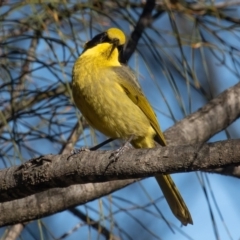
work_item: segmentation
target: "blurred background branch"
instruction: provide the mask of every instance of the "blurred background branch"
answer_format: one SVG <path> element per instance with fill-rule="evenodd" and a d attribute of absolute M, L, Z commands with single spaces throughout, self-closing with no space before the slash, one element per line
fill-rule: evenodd
<path fill-rule="evenodd" d="M 239 83 L 239 21 L 240 0 L 226 1 L 194 0 L 103 1 L 99 0 L 85 1 L 51 1 L 0 1 L 0 7 L 0 131 L 0 163 L 2 168 L 22 164 L 24 160 L 48 154 L 68 153 L 75 147 L 92 146 L 106 139 L 103 135 L 91 129 L 74 106 L 71 96 L 71 74 L 73 63 L 79 55 L 85 42 L 96 34 L 114 26 L 123 29 L 129 40 L 121 57 L 135 72 L 146 95 L 154 108 L 163 129 L 167 129 L 166 136 L 169 144 L 178 144 L 221 140 L 231 138 L 239 138 Z M 12 203 L 19 207 L 18 214 L 32 216 L 31 211 L 38 206 L 39 218 L 65 209 L 67 201 L 72 206 L 83 203 L 75 209 L 86 215 L 82 218 L 74 216 L 67 211 L 39 220 L 16 226 L 18 234 L 13 235 L 9 228 L 0 229 L 3 237 L 14 239 L 77 239 L 116 239 L 196 239 L 200 236 L 204 239 L 238 239 L 239 235 L 235 222 L 239 222 L 239 194 L 236 190 L 237 179 L 225 178 L 217 174 L 193 173 L 173 175 L 181 192 L 185 197 L 194 218 L 194 226 L 182 229 L 175 225 L 175 220 L 158 194 L 154 194 L 156 187 L 150 178 L 105 197 L 99 198 L 132 182 L 77 185 L 73 187 L 34 195 L 25 202 L 9 202 L 9 217 L 14 215 Z M 224 174 L 238 174 L 239 170 L 235 167 L 217 171 Z M 113 142 L 103 149 L 112 149 L 118 147 L 121 142 Z M 61 202 L 58 209 L 51 209 L 51 201 Z M 228 89 L 221 101 L 215 96 Z M 149 193 L 145 188 L 146 184 L 153 186 Z M 205 224 L 202 232 L 202 218 Z M 202 106 L 202 111 L 196 112 Z M 88 201 L 98 198 L 93 202 Z"/>

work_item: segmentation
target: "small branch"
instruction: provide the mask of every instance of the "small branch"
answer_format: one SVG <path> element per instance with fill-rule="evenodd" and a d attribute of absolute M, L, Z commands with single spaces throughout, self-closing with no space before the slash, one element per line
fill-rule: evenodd
<path fill-rule="evenodd" d="M 70 212 L 80 219 L 85 222 L 90 226 L 94 228 L 99 233 L 105 237 L 105 239 L 117 240 L 121 240 L 120 239 L 107 229 L 105 226 L 101 225 L 99 221 L 96 221 L 90 217 L 91 216 L 86 215 L 78 209 L 74 208 L 69 209 L 69 213 Z"/>
<path fill-rule="evenodd" d="M 209 3 L 197 1 L 196 2 L 188 3 L 184 0 L 165 0 L 162 2 L 160 2 L 156 4 L 156 8 L 159 10 L 164 10 L 164 11 L 168 10 L 180 12 L 184 12 L 188 14 L 192 14 L 203 15 L 209 12 L 210 11 L 214 11 L 225 10 L 230 7 L 236 7 L 240 5 L 240 0 L 230 1 L 226 1 L 218 2 L 212 3 L 214 2 Z"/>
<path fill-rule="evenodd" d="M 64 85 L 62 84 L 53 89 L 49 90 L 48 89 L 44 89 L 44 91 L 40 91 L 33 96 L 31 96 L 19 102 L 20 101 L 14 98 L 14 100 L 12 104 L 14 107 L 14 112 L 18 114 L 22 111 L 26 109 L 30 109 L 33 105 L 40 102 L 41 101 L 46 99 L 47 98 L 55 97 L 59 95 L 62 95 L 67 94 L 67 85 Z M 4 120 L 0 118 L 0 130 L 7 125 L 10 121 L 16 117 L 16 115 L 12 114 L 12 108 L 11 104 L 9 104 L 2 110 L 2 114 L 0 115 L 4 116 Z"/>
<path fill-rule="evenodd" d="M 201 2 L 197 1 L 192 3 L 188 3 L 187 4 L 185 0 L 164 0 L 164 1 L 157 4 L 156 5 L 156 10 L 160 12 L 161 13 L 167 11 L 168 11 L 190 15 L 194 16 L 195 19 L 197 15 L 198 16 L 212 16 L 216 18 L 218 18 L 234 23 L 240 23 L 240 19 L 238 18 L 234 18 L 223 13 L 229 8 L 232 7 L 236 7 L 240 5 L 240 0 L 232 1 L 225 1 L 217 3 L 212 2 L 208 4 L 205 2 Z"/>
<path fill-rule="evenodd" d="M 135 50 L 137 46 L 138 42 L 142 35 L 142 34 L 146 27 L 148 27 L 152 22 L 152 12 L 155 6 L 155 0 L 148 0 L 146 3 L 142 13 L 141 16 L 140 16 L 135 28 L 131 35 L 131 36 L 128 42 L 124 51 L 123 56 L 120 57 L 122 63 L 126 63 L 129 59 Z"/>
<path fill-rule="evenodd" d="M 15 225 L 10 227 L 10 228 L 6 230 L 6 236 L 3 236 L 2 240 L 15 240 L 17 239 L 24 228 L 24 224 L 20 223 L 19 224 L 15 224 Z"/>
<path fill-rule="evenodd" d="M 136 178 L 141 178 L 153 176 L 159 173 L 163 174 L 167 173 L 186 172 L 218 168 L 240 164 L 240 140 L 228 140 L 204 145 L 200 144 L 179 146 L 161 147 L 150 149 L 133 149 L 126 152 L 120 156 L 114 163 L 111 158 L 113 151 L 104 151 L 82 152 L 73 156 L 67 160 L 68 155 L 47 155 L 29 161 L 18 167 L 13 167 L 0 171 L 0 202 L 5 202 L 21 198 L 56 187 L 66 187 L 74 184 L 93 183 Z"/>

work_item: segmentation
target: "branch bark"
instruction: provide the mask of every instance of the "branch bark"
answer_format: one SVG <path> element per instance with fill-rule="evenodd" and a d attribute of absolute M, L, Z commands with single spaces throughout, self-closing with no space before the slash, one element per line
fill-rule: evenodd
<path fill-rule="evenodd" d="M 120 180 L 103 183 L 74 185 L 64 188 L 56 188 L 26 197 L 21 199 L 3 203 L 0 204 L 0 225 L 6 225 L 15 223 L 28 221 L 50 215 L 57 212 L 62 211 L 70 207 L 85 203 L 110 193 L 118 189 L 122 188 L 135 181 L 136 180 Z M 173 127 L 166 131 L 165 135 L 169 146 L 184 144 L 194 144 L 203 142 L 218 132 L 224 129 L 240 116 L 240 83 L 225 91 L 196 112 L 179 122 Z"/>
<path fill-rule="evenodd" d="M 240 82 L 232 87 L 226 90 L 197 111 L 177 123 L 172 127 L 168 129 L 165 133 L 168 145 L 182 145 L 191 143 L 192 144 L 204 142 L 210 138 L 217 133 L 223 130 L 236 120 L 240 115 Z"/>
<path fill-rule="evenodd" d="M 149 177 L 158 174 L 163 174 L 194 171 L 218 168 L 221 167 L 238 165 L 240 162 L 240 140 L 229 140 L 220 142 L 204 144 L 160 147 L 152 149 L 131 149 L 122 154 L 118 159 L 113 161 L 111 157 L 114 151 L 93 151 L 88 152 L 84 151 L 75 155 L 68 159 L 68 155 L 48 155 L 33 159 L 25 163 L 18 167 L 13 167 L 6 169 L 0 171 L 0 202 L 12 201 L 21 198 L 56 187 L 66 187 L 75 184 L 93 183 L 139 178 Z"/>
<path fill-rule="evenodd" d="M 18 167 L 13 167 L 6 169 L 0 171 L 0 202 L 12 201 L 24 197 L 53 188 L 58 187 L 66 187 L 75 184 L 106 182 L 116 180 L 150 177 L 160 173 L 165 174 L 169 173 L 186 172 L 210 169 L 218 168 L 228 166 L 234 166 L 240 164 L 240 140 L 230 140 L 214 143 L 164 147 L 160 147 L 152 149 L 131 149 L 122 154 L 118 159 L 113 161 L 111 157 L 114 151 L 94 151 L 88 152 L 84 151 L 75 155 L 68 159 L 68 155 L 48 155 L 33 159 L 25 163 Z"/>
<path fill-rule="evenodd" d="M 21 222 L 26 222 L 30 220 L 38 219 L 64 210 L 96 199 L 104 195 L 106 195 L 114 191 L 122 188 L 134 182 L 136 180 L 118 180 L 120 181 L 115 181 L 103 183 L 89 184 L 77 185 L 73 185 L 67 188 L 54 188 L 44 192 L 37 194 L 32 195 L 28 197 L 21 199 L 7 202 L 0 204 L 0 226 L 4 226 L 13 224 Z"/>

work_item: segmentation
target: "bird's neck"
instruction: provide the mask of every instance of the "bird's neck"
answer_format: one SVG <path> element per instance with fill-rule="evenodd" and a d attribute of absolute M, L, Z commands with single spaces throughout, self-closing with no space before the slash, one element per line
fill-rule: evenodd
<path fill-rule="evenodd" d="M 101 43 L 103 44 L 98 44 L 98 45 L 92 48 L 88 49 L 82 54 L 78 60 L 81 62 L 84 61 L 86 65 L 88 63 L 93 65 L 96 67 L 104 67 L 117 66 L 121 66 L 121 65 L 118 59 L 119 57 L 119 53 L 117 48 L 113 49 L 113 48 L 112 44 L 106 43 Z"/>

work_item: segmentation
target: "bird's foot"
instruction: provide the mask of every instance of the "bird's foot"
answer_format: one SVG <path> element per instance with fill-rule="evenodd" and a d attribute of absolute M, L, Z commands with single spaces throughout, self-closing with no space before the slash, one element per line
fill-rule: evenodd
<path fill-rule="evenodd" d="M 91 147 L 92 148 L 83 147 L 79 149 L 73 149 L 67 159 L 67 160 L 72 157 L 72 156 L 80 153 L 84 151 L 94 151 L 105 145 L 110 142 L 114 140 L 115 139 L 110 138 L 101 143 L 95 146 Z"/>
<path fill-rule="evenodd" d="M 106 169 L 107 171 L 107 169 L 110 165 L 111 164 L 117 161 L 120 156 L 126 151 L 132 148 L 132 145 L 130 143 L 132 140 L 134 136 L 133 134 L 123 145 L 112 153 L 109 158 L 110 160 L 110 161 L 107 166 Z"/>
<path fill-rule="evenodd" d="M 91 148 L 83 147 L 79 149 L 73 149 L 70 154 L 67 158 L 68 161 L 71 157 L 84 151 L 88 152 L 91 151 Z"/>
<path fill-rule="evenodd" d="M 116 161 L 124 152 L 132 148 L 132 147 L 128 141 L 124 143 L 124 145 L 117 149 L 111 154 L 109 158 L 111 161 L 112 162 Z"/>

